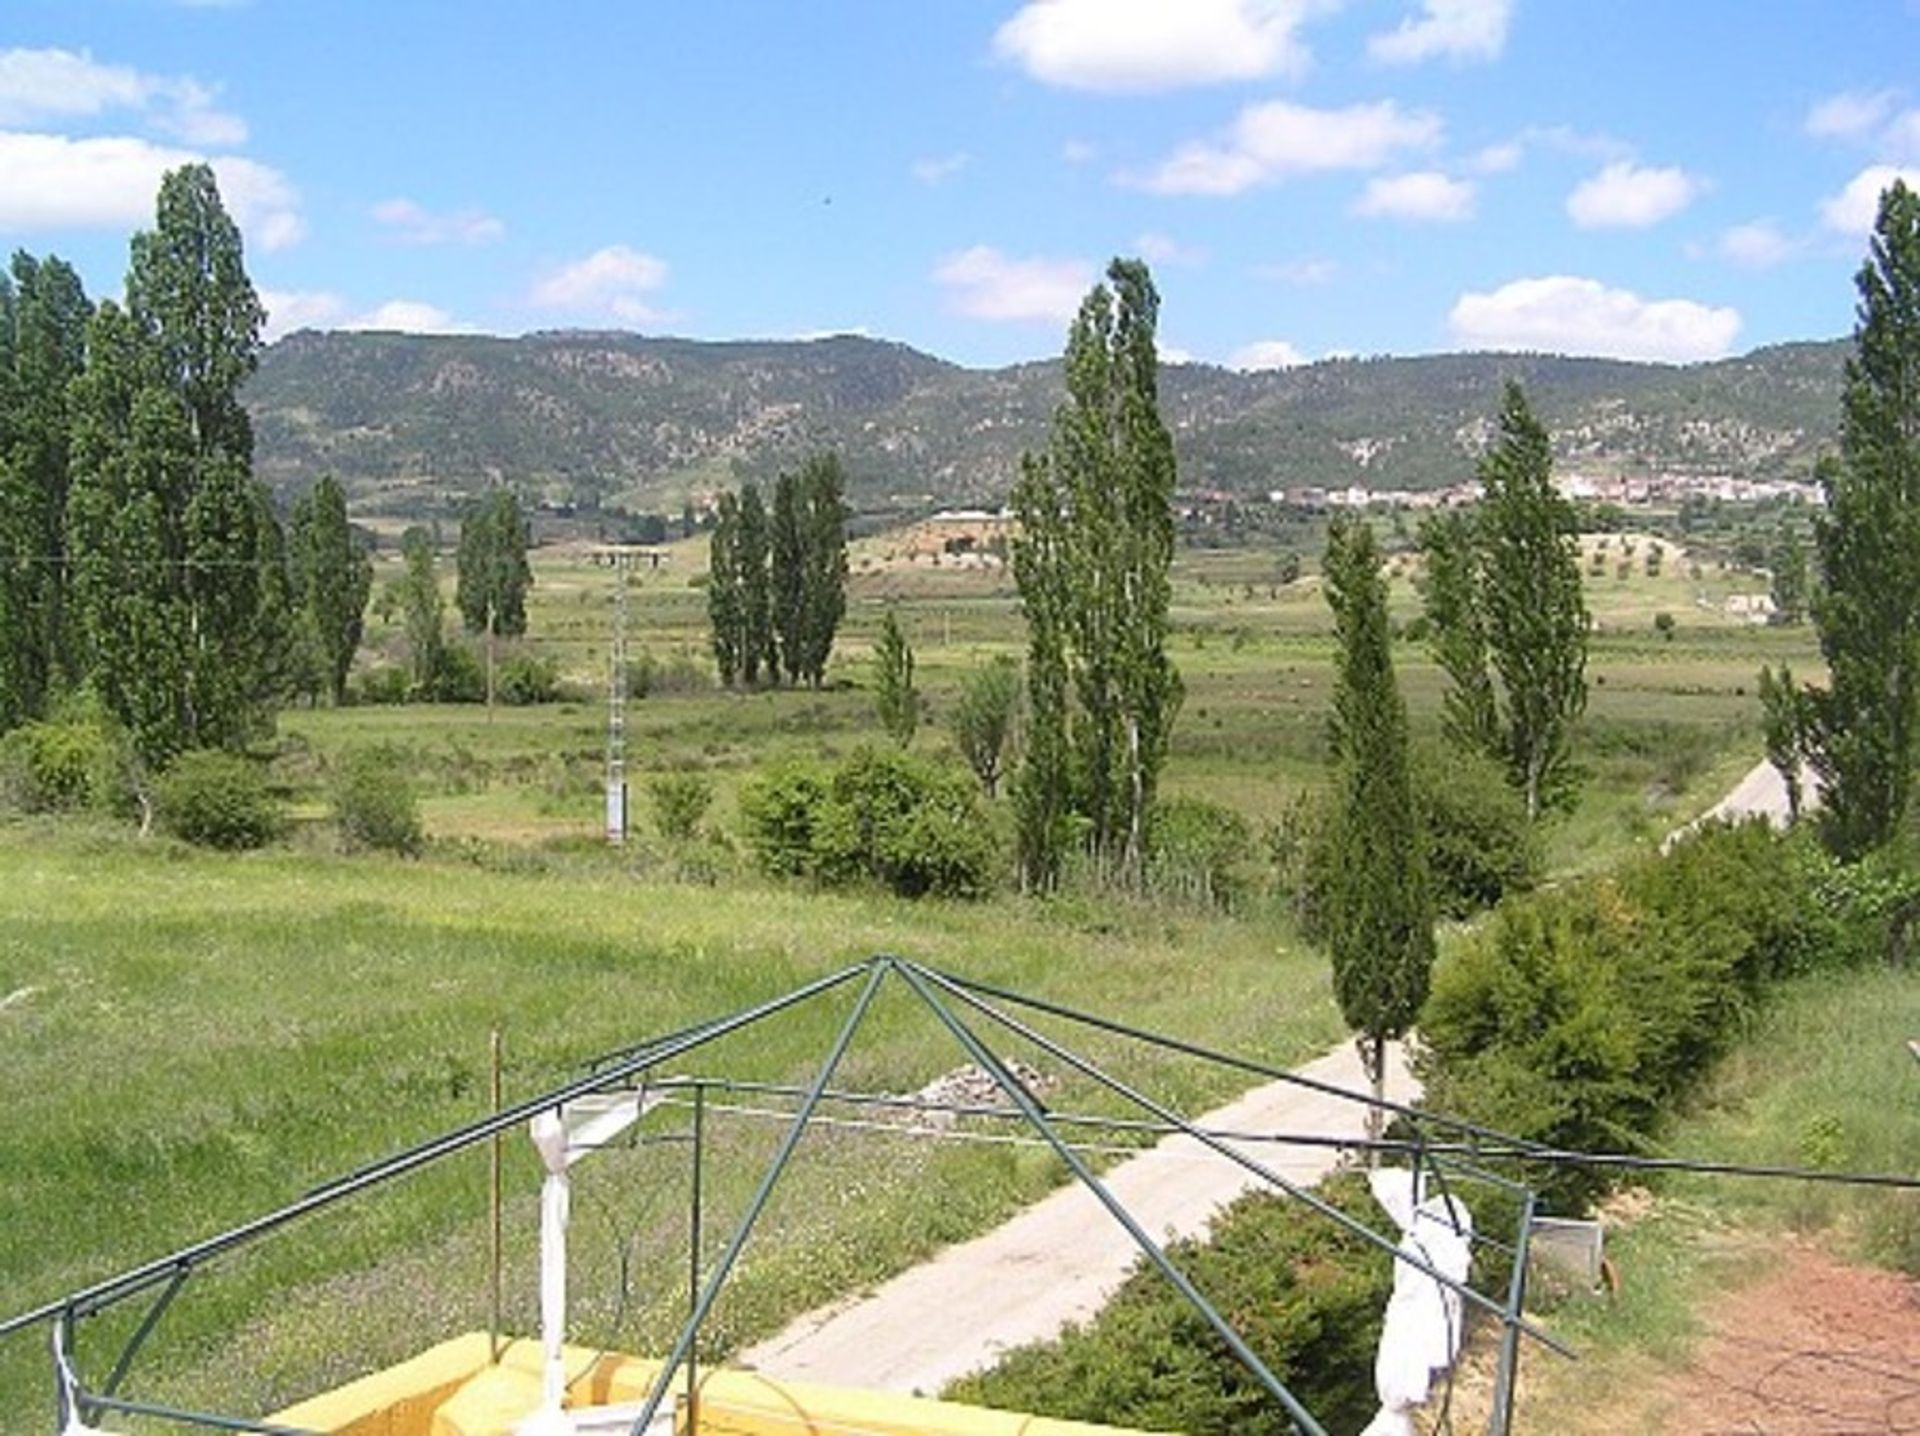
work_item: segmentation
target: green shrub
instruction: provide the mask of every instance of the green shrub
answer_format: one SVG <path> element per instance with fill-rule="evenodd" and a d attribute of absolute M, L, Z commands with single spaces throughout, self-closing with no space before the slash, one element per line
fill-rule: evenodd
<path fill-rule="evenodd" d="M 347 847 L 412 855 L 419 853 L 424 841 L 418 801 L 411 782 L 405 755 L 390 746 L 360 749 L 347 755 L 336 775 L 332 788 L 333 819 Z"/>
<path fill-rule="evenodd" d="M 196 845 L 229 850 L 256 848 L 274 839 L 280 828 L 280 813 L 259 766 L 233 754 L 208 749 L 180 754 L 156 784 L 156 810 L 163 828 Z"/>
<path fill-rule="evenodd" d="M 396 705 L 408 702 L 411 679 L 406 669 L 396 665 L 384 665 L 367 670 L 359 679 L 356 694 L 359 702 L 371 705 Z"/>
<path fill-rule="evenodd" d="M 708 691 L 714 686 L 712 676 L 693 656 L 683 650 L 663 659 L 643 650 L 628 666 L 628 696 L 639 698 L 672 693 L 692 693 Z"/>
<path fill-rule="evenodd" d="M 65 812 L 86 809 L 112 809 L 121 806 L 126 784 L 121 772 L 119 744 L 108 720 L 99 714 L 82 711 L 20 726 L 0 737 L 0 806 L 23 812 Z"/>
<path fill-rule="evenodd" d="M 904 751 L 861 749 L 834 772 L 812 834 L 813 871 L 825 882 L 843 884 L 866 877 L 903 896 L 977 897 L 990 886 L 998 858 L 992 828 L 986 821 L 972 777 Z"/>
<path fill-rule="evenodd" d="M 458 644 L 449 644 L 442 650 L 429 692 L 413 696 L 440 703 L 480 703 L 486 699 L 486 669 L 479 656 L 469 648 Z"/>
<path fill-rule="evenodd" d="M 1160 799 L 1152 811 L 1148 827 L 1148 880 L 1153 889 L 1189 896 L 1230 909 L 1253 887 L 1249 867 L 1253 852 L 1252 828 L 1239 812 L 1220 804 L 1187 795 Z"/>
<path fill-rule="evenodd" d="M 813 833 L 827 793 L 827 779 L 814 766 L 798 763 L 787 763 L 749 780 L 741 788 L 738 801 L 747 846 L 762 870 L 778 876 L 801 876 L 813 871 Z"/>
<path fill-rule="evenodd" d="M 685 844 L 697 836 L 700 823 L 711 804 L 713 793 L 712 779 L 704 772 L 664 771 L 649 776 L 648 788 L 656 823 L 663 837 L 670 842 Z"/>
<path fill-rule="evenodd" d="M 558 668 L 552 661 L 534 655 L 516 654 L 499 665 L 496 677 L 496 694 L 500 702 L 517 706 L 552 703 L 558 699 L 560 688 Z"/>
<path fill-rule="evenodd" d="M 788 765 L 748 782 L 741 791 L 740 804 L 747 844 L 762 869 L 776 875 L 809 875 L 830 886 L 872 880 L 903 896 L 977 896 L 990 886 L 1000 859 L 996 828 L 986 820 L 972 777 L 926 759 L 899 752 L 862 749 L 829 774 L 804 765 Z"/>
<path fill-rule="evenodd" d="M 1288 1199 L 1259 1192 L 1239 1199 L 1217 1215 L 1205 1241 L 1171 1242 L 1166 1252 L 1294 1395 L 1331 1431 L 1358 1430 L 1374 1412 L 1373 1360 L 1392 1277 L 1392 1259 L 1340 1226 Z M 946 1393 L 954 1399 L 1059 1418 L 1165 1431 L 1281 1436 L 1295 1429 L 1286 1413 L 1158 1271 L 1141 1263 L 1092 1322 L 1069 1327 L 1058 1339 L 1010 1351 L 994 1368 L 962 1379 Z M 1361 1180 L 1349 1175 L 1326 1182 L 1318 1194 L 1377 1229 L 1384 1221 Z"/>
<path fill-rule="evenodd" d="M 1643 1150 L 1662 1119 L 1738 1033 L 1771 981 L 1821 965 L 1857 960 L 1864 950 L 1858 917 L 1830 900 L 1826 861 L 1803 835 L 1782 836 L 1758 820 L 1737 826 L 1708 826 L 1663 855 L 1631 866 L 1617 878 L 1593 879 L 1504 904 L 1437 973 L 1421 1022 L 1419 1067 L 1431 1105 L 1520 1136 L 1579 1151 Z M 1576 1208 L 1605 1188 L 1603 1173 L 1567 1168 L 1532 1176 L 1553 1201 Z"/>

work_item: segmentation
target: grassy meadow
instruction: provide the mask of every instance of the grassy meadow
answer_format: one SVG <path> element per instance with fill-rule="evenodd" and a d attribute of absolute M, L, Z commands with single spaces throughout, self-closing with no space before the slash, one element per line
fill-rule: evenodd
<path fill-rule="evenodd" d="M 880 738 L 869 685 L 870 644 L 889 604 L 907 628 L 930 713 L 917 745 L 939 750 L 962 675 L 1023 641 L 1009 579 L 993 569 L 896 562 L 883 535 L 855 546 L 847 621 L 823 692 L 719 693 L 705 680 L 704 539 L 676 545 L 667 568 L 631 580 L 630 654 L 654 680 L 627 708 L 633 842 L 613 852 L 600 839 L 612 577 L 579 554 L 538 552 L 526 650 L 552 659 L 577 696 L 538 707 L 413 706 L 291 710 L 282 716 L 274 769 L 296 819 L 289 842 L 248 856 L 215 856 L 111 827 L 20 819 L 0 830 L 0 1315 L 16 1311 L 269 1209 L 317 1183 L 486 1110 L 488 1031 L 504 1030 L 509 1101 L 554 1085 L 592 1054 L 741 1007 L 875 952 L 897 952 L 1275 1061 L 1299 1060 L 1340 1036 L 1320 957 L 1298 943 L 1279 904 L 1257 899 L 1235 914 L 1072 891 L 1042 904 L 1007 894 L 976 904 L 918 903 L 769 883 L 753 874 L 731 840 L 739 782 L 773 756 L 839 757 Z M 137 1368 L 130 1395 L 260 1411 L 486 1321 L 486 1158 L 476 1151 L 307 1223 L 191 1280 Z M 1759 753 L 1754 673 L 1763 661 L 1812 667 L 1809 631 L 1754 629 L 1723 612 L 1742 579 L 1669 558 L 1657 574 L 1615 564 L 1588 578 L 1597 621 L 1583 753 L 1592 775 L 1579 811 L 1548 828 L 1549 865 L 1564 872 L 1604 865 L 1706 807 Z M 1187 685 L 1164 788 L 1229 804 L 1260 828 L 1324 778 L 1332 642 L 1316 579 L 1279 585 L 1271 550 L 1183 551 L 1176 564 L 1172 650 Z M 1059 1180 L 1045 1154 L 832 1129 L 812 1139 L 715 1317 L 716 1347 L 734 1345 L 989 1224 Z M 648 1141 L 585 1168 L 577 1189 L 576 1300 L 585 1340 L 656 1348 L 684 1301 L 686 1149 L 670 1141 L 686 1114 L 668 1110 L 645 1123 Z M 419 861 L 338 854 L 325 821 L 326 772 L 350 747 L 396 747 L 420 794 L 431 846 Z M 843 1074 L 843 1085 L 908 1092 L 962 1060 L 932 1022 L 895 992 L 874 1013 Z M 681 1070 L 792 1082 L 806 1081 L 847 1008 L 837 995 L 717 1047 Z M 710 1256 L 771 1151 L 778 1131 L 758 1116 L 716 1115 L 708 1175 Z M 649 772 L 692 768 L 714 778 L 713 835 L 692 861 L 654 836 L 644 788 Z M 508 1327 L 532 1330 L 536 1169 L 524 1138 L 507 1141 Z M 0 1431 L 46 1429 L 43 1333 L 0 1341 Z M 1101 1041 L 1088 1048 L 1179 1103 L 1224 1097 L 1222 1078 Z M 1418 642 L 1396 655 L 1416 730 L 1436 728 L 1441 680 Z M 81 1350 L 97 1376 L 138 1311 L 89 1323 Z M 1395 616 L 1418 612 L 1411 571 L 1396 560 Z M 371 619 L 368 648 L 392 656 L 396 626 Z"/>

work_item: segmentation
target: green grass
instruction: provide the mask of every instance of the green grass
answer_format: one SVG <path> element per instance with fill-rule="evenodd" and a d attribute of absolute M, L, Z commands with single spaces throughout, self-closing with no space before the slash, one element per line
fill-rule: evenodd
<path fill-rule="evenodd" d="M 231 858 L 36 824 L 0 828 L 0 994 L 32 989 L 0 1014 L 0 1285 L 16 1310 L 259 1213 L 338 1173 L 483 1111 L 488 1028 L 505 1029 L 509 1097 L 545 1089 L 590 1054 L 760 1000 L 848 961 L 891 950 L 1286 1063 L 1327 1046 L 1339 1033 L 1319 958 L 1292 948 L 1276 924 L 1112 903 L 909 905 L 874 896 L 642 883 L 587 859 L 524 875 L 444 862 L 411 864 L 280 851 Z M 153 1392 L 263 1406 L 342 1376 L 339 1348 L 368 1365 L 419 1347 L 429 1334 L 484 1324 L 483 1163 L 476 1155 L 416 1177 L 191 1282 L 152 1351 Z M 839 1135 L 808 1146 L 809 1155 L 718 1316 L 717 1336 L 731 1342 L 870 1281 L 1017 1208 L 1058 1178 L 1050 1163 L 1015 1149 L 943 1147 Z M 588 1337 L 656 1345 L 685 1287 L 674 1242 L 685 1172 L 678 1148 L 643 1148 L 624 1187 L 616 1163 L 584 1177 L 588 1254 L 581 1282 Z M 958 1051 L 896 995 L 876 1012 L 842 1075 L 849 1086 L 909 1090 L 961 1061 Z M 846 1006 L 823 1001 L 701 1061 L 702 1070 L 781 1081 L 806 1080 Z M 716 1228 L 739 1205 L 773 1138 L 758 1125 L 720 1122 L 709 1177 Z M 0 1411 L 31 1413 L 46 1384 L 42 1342 L 25 1336 L 0 1347 Z M 1185 1103 L 1224 1096 L 1225 1082 L 1188 1064 L 1127 1057 L 1129 1075 Z M 508 1141 L 514 1229 L 532 1231 L 532 1163 L 519 1137 Z M 524 1239 L 510 1255 L 516 1327 L 530 1329 L 532 1254 Z M 616 1320 L 614 1249 L 630 1248 L 636 1289 Z"/>

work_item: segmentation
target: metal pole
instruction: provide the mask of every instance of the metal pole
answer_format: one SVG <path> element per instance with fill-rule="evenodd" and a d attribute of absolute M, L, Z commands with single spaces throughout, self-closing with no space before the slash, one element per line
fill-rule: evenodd
<path fill-rule="evenodd" d="M 702 1236 L 702 1183 L 704 1112 L 706 1087 L 704 1082 L 695 1085 L 692 1121 L 692 1158 L 690 1204 L 689 1267 L 689 1321 L 698 1307 L 700 1288 Z M 697 1366 L 698 1344 L 697 1339 L 689 1346 L 687 1362 L 687 1430 L 690 1436 L 697 1436 L 699 1423 Z"/>
<path fill-rule="evenodd" d="M 1492 1414 L 1489 1421 L 1489 1436 L 1506 1436 L 1511 1429 L 1512 1410 L 1518 1373 L 1520 1318 L 1525 1296 L 1527 1264 L 1536 1199 L 1530 1191 L 1523 1199 L 1520 1230 L 1517 1238 L 1505 1325 L 1499 1357 Z"/>
<path fill-rule="evenodd" d="M 490 1271 L 489 1342 L 490 1364 L 498 1364 L 501 1352 L 503 1245 L 503 1135 L 496 1129 L 490 1141 Z M 497 1024 L 490 1031 L 490 1097 L 492 1114 L 497 1117 L 502 1109 L 502 1034 Z"/>

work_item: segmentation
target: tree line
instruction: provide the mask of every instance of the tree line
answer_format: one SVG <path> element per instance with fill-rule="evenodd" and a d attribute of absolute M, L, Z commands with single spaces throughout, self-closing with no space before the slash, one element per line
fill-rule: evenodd
<path fill-rule="evenodd" d="M 720 496 L 711 542 L 707 597 L 713 652 L 721 683 L 728 687 L 807 683 L 820 688 L 845 606 L 847 580 L 845 478 L 838 457 L 828 453 L 810 458 L 798 473 L 783 473 L 777 480 L 770 514 L 755 483 Z"/>
<path fill-rule="evenodd" d="M 154 226 L 133 236 L 123 301 L 91 301 L 69 263 L 17 253 L 0 281 L 0 634 L 0 732 L 49 716 L 68 695 L 90 694 L 122 730 L 137 765 L 152 772 L 192 748 L 238 748 L 271 730 L 275 708 L 292 697 L 341 701 L 362 635 L 372 576 L 367 540 L 350 522 L 341 485 L 325 476 L 296 501 L 284 525 L 253 469 L 253 430 L 239 391 L 258 365 L 265 312 L 245 271 L 241 239 L 205 164 L 174 169 L 160 183 Z M 463 535 L 460 608 L 474 632 L 509 633 L 524 629 L 526 527 L 510 494 L 483 499 Z"/>

